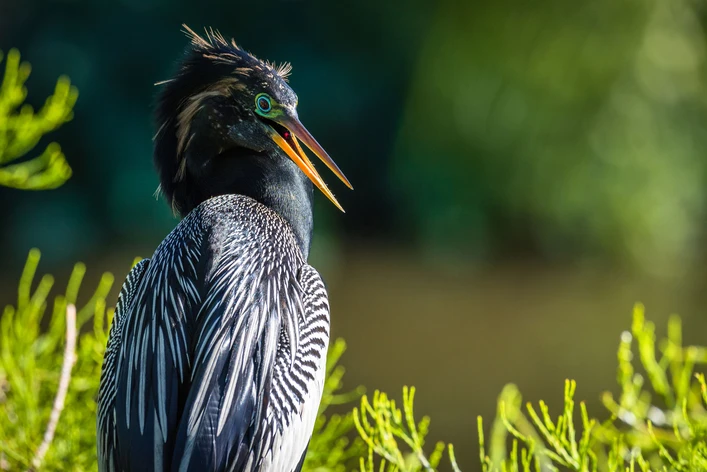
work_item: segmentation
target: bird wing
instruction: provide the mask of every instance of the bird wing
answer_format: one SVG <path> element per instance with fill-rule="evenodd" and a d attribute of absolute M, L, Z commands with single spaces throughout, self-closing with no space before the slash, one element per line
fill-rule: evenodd
<path fill-rule="evenodd" d="M 149 264 L 141 270 L 140 280 L 131 285 L 132 299 L 121 308 L 120 324 L 114 321 L 115 332 L 110 343 L 114 346 L 115 357 L 106 373 L 105 392 L 104 398 L 99 398 L 99 410 L 104 410 L 103 417 L 112 416 L 112 431 L 99 427 L 100 440 L 112 448 L 110 455 L 99 457 L 101 468 L 107 470 L 169 470 L 172 449 L 180 415 L 180 402 L 188 388 L 190 355 L 189 317 L 200 304 L 200 295 L 196 284 L 201 252 L 202 233 L 197 216 L 185 218 L 165 239 L 156 250 Z"/>
<path fill-rule="evenodd" d="M 327 292 L 323 281 L 318 272 L 311 266 L 305 265 L 300 269 L 297 279 L 303 295 L 302 303 L 303 321 L 295 358 L 292 363 L 285 355 L 278 356 L 270 396 L 267 416 L 261 439 L 253 448 L 254 457 L 260 458 L 255 464 L 263 471 L 299 471 L 302 466 L 306 450 L 314 427 L 323 391 L 326 369 L 326 355 L 329 342 L 329 306 Z"/>
<path fill-rule="evenodd" d="M 134 270 L 134 281 L 128 281 L 112 329 L 99 398 L 99 458 L 101 470 L 167 470 L 192 471 L 215 470 L 284 472 L 296 468 L 311 434 L 324 379 L 329 313 L 324 285 L 316 271 L 306 264 L 295 243 L 282 243 L 287 233 L 276 232 L 266 225 L 235 224 L 230 230 L 207 230 L 200 216 L 190 214 L 162 243 L 149 262 Z"/>
<path fill-rule="evenodd" d="M 123 326 L 135 294 L 149 264 L 149 259 L 143 259 L 134 266 L 127 276 L 117 300 L 113 321 L 111 326 L 100 379 L 98 398 L 97 433 L 99 471 L 116 470 L 116 459 L 115 455 L 116 443 L 116 428 L 114 410 L 116 391 L 116 357 L 122 341 Z"/>
<path fill-rule="evenodd" d="M 196 329 L 193 336 L 193 363 L 191 387 L 183 410 L 174 450 L 173 470 L 249 470 L 257 458 L 254 453 L 261 441 L 277 357 L 281 354 L 291 365 L 295 359 L 305 312 L 303 306 L 304 292 L 297 279 L 298 268 L 304 264 L 301 255 L 286 251 L 270 240 L 255 238 L 244 244 L 242 239 L 237 239 L 222 249 L 220 257 L 215 258 L 206 277 L 203 302 L 196 317 Z"/>

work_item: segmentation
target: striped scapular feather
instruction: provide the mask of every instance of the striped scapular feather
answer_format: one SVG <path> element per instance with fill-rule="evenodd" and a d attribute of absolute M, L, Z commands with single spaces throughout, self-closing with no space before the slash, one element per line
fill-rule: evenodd
<path fill-rule="evenodd" d="M 288 472 L 299 470 L 312 431 L 322 393 L 329 333 L 329 305 L 322 278 L 304 259 L 289 225 L 277 214 L 246 196 L 226 195 L 207 200 L 189 214 L 159 246 L 150 260 L 143 260 L 129 273 L 120 295 L 105 357 L 98 400 L 99 470 L 248 471 Z"/>

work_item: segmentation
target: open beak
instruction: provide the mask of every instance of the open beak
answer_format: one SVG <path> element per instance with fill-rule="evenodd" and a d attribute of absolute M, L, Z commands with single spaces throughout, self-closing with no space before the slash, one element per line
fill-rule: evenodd
<path fill-rule="evenodd" d="M 297 118 L 283 114 L 271 120 L 285 129 L 280 131 L 270 127 L 270 135 L 273 140 L 297 165 L 303 172 L 327 197 L 337 208 L 344 212 L 343 209 L 322 179 L 312 163 L 299 145 L 298 139 L 302 141 L 348 188 L 353 189 L 349 181 L 336 164 Z"/>

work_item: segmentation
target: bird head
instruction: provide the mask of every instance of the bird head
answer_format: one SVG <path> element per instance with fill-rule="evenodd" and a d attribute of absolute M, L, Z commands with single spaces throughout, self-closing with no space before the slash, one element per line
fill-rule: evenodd
<path fill-rule="evenodd" d="M 191 209 L 184 202 L 193 182 L 219 159 L 237 159 L 240 153 L 262 155 L 264 159 L 279 156 L 291 159 L 299 168 L 339 209 L 344 211 L 300 145 L 300 141 L 351 189 L 351 184 L 331 158 L 299 120 L 297 112 L 298 97 L 286 82 L 292 67 L 288 63 L 278 66 L 266 61 L 262 61 L 239 47 L 233 40 L 228 41 L 219 33 L 209 29 L 203 38 L 185 25 L 185 31 L 192 42 L 174 79 L 158 83 L 161 87 L 157 110 L 158 130 L 155 136 L 155 161 L 160 177 L 160 189 L 172 204 L 174 210 L 183 214 Z"/>

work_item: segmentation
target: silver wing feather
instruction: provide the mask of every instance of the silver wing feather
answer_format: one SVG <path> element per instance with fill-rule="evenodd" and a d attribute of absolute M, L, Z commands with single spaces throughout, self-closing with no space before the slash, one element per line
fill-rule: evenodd
<path fill-rule="evenodd" d="M 101 470 L 214 470 L 287 472 L 299 469 L 312 430 L 322 392 L 329 335 L 329 307 L 324 285 L 316 270 L 306 264 L 289 228 L 279 216 L 247 197 L 227 196 L 211 198 L 211 207 L 192 212 L 158 248 L 150 264 L 141 267 L 139 287 L 132 282 L 127 294 L 112 328 L 99 397 L 99 461 Z"/>
<path fill-rule="evenodd" d="M 109 335 L 108 343 L 104 357 L 98 394 L 97 433 L 99 471 L 114 470 L 115 460 L 114 455 L 116 444 L 114 408 L 116 392 L 116 357 L 120 344 L 127 311 L 129 310 L 138 286 L 149 264 L 149 259 L 143 259 L 136 264 L 128 274 L 119 294 Z"/>

